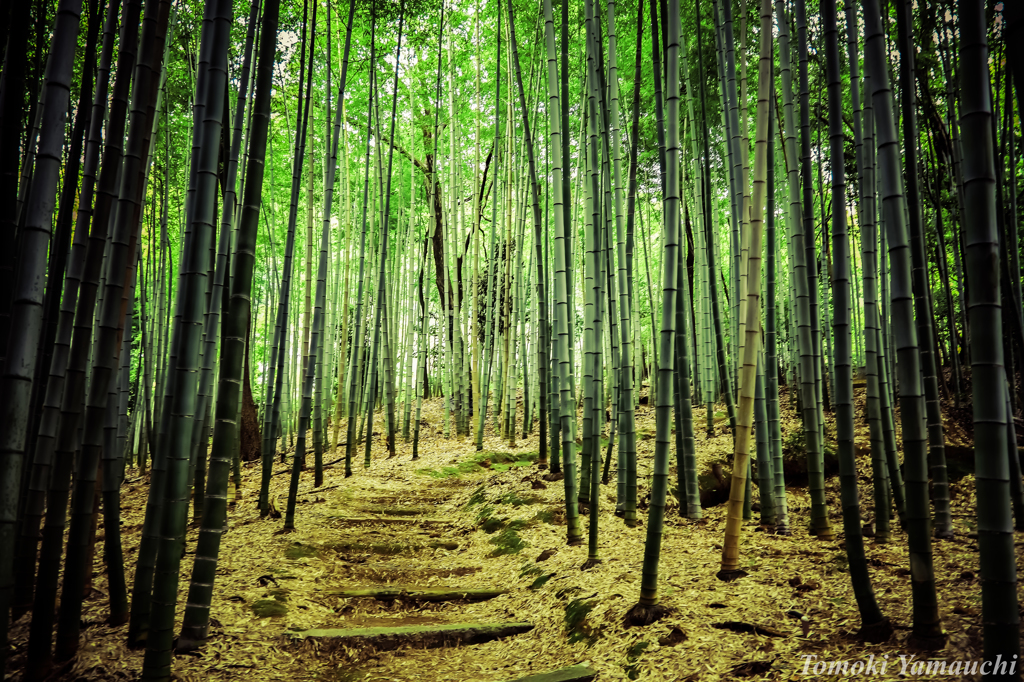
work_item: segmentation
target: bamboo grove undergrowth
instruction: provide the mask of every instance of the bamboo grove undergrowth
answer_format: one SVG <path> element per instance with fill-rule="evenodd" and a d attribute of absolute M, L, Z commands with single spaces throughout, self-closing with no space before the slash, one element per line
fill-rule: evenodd
<path fill-rule="evenodd" d="M 610 498 L 623 524 L 645 534 L 641 591 L 626 620 L 640 626 L 661 618 L 658 567 L 669 513 L 698 523 L 711 500 L 698 452 L 703 434 L 731 433 L 733 448 L 720 458 L 727 507 L 720 580 L 743 579 L 742 537 L 755 522 L 768 532 L 843 539 L 865 641 L 887 641 L 893 631 L 874 594 L 865 542 L 906 544 L 913 600 L 912 642 L 929 650 L 945 643 L 932 544 L 954 537 L 946 429 L 956 415 L 972 429 L 985 657 L 1020 654 L 1013 530 L 1024 527 L 1024 492 L 1013 420 L 1024 412 L 1024 308 L 1020 257 L 1024 12 L 1015 3 L 941 0 L 739 0 L 542 0 L 350 0 L 39 0 L 0 7 L 0 367 L 0 641 L 19 618 L 31 619 L 23 680 L 41 679 L 80 651 L 83 595 L 90 593 L 98 520 L 102 518 L 110 623 L 127 623 L 129 644 L 146 648 L 143 679 L 170 680 L 173 652 L 201 648 L 208 638 L 221 541 L 248 462 L 260 470 L 259 510 L 269 527 L 296 528 L 299 482 L 323 486 L 325 467 L 339 465 L 353 479 L 407 442 L 416 460 L 424 428 L 481 451 L 492 434 L 514 448 L 537 436 L 536 464 L 564 486 L 566 544 L 588 546 L 584 570 L 601 563 L 599 509 Z M 146 478 L 147 502 L 129 598 L 120 526 L 120 491 L 128 475 Z M 786 493 L 796 471 L 809 490 L 809 515 L 792 512 Z M 839 474 L 841 519 L 829 519 L 825 477 Z M 271 498 L 269 484 L 280 461 L 290 474 L 288 500 Z M 442 400 L 443 423 L 425 424 L 423 400 Z M 656 413 L 653 434 L 637 429 L 641 404 Z M 782 412 L 800 417 L 796 436 L 783 439 Z M 182 559 L 193 562 L 186 598 L 178 581 Z M 193 556 L 183 552 L 189 523 L 200 529 Z M 653 436 L 651 461 L 638 443 Z M 860 424 L 869 446 L 854 442 Z"/>

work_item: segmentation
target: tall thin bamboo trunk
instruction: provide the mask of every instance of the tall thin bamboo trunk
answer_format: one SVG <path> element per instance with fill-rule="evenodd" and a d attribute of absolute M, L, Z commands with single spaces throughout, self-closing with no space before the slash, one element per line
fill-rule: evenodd
<path fill-rule="evenodd" d="M 544 269 L 543 228 L 540 201 L 540 182 L 530 126 L 526 96 L 523 86 L 512 7 L 510 2 L 508 8 L 511 49 L 523 120 L 524 137 L 529 166 L 529 177 L 534 228 L 534 243 L 537 273 L 536 281 L 537 291 L 538 319 L 536 323 L 538 337 L 536 343 L 538 358 L 540 422 L 539 435 L 539 461 L 546 462 L 548 456 L 547 447 L 548 347 L 548 342 L 546 337 L 548 325 L 546 280 L 547 276 Z"/>
<path fill-rule="evenodd" d="M 983 647 L 985 660 L 1015 660 L 1020 652 L 1019 620 L 1010 496 L 1010 468 L 1001 453 L 1006 451 L 1008 415 L 1004 395 L 1005 380 L 999 273 L 1000 249 L 996 221 L 994 142 L 991 136 L 992 106 L 989 91 L 989 54 L 984 3 L 977 0 L 960 0 L 957 12 L 960 33 L 959 84 L 961 94 L 960 125 L 963 138 L 964 218 L 966 264 L 970 283 L 968 302 L 971 329 L 970 348 L 977 471 L 976 483 L 983 620 Z"/>
<path fill-rule="evenodd" d="M 811 515 L 811 530 L 819 539 L 826 540 L 833 538 L 826 507 L 818 391 L 815 389 L 817 360 L 814 351 L 813 317 L 811 312 L 813 292 L 809 290 L 810 277 L 805 272 L 811 265 L 807 260 L 804 232 L 811 229 L 800 204 L 800 171 L 798 166 L 790 52 L 789 22 L 783 3 L 779 0 L 775 3 L 778 19 L 784 122 L 785 157 L 788 174 L 789 222 L 787 231 L 791 240 L 792 284 L 796 306 L 799 362 L 800 400 L 802 407 L 810 494 L 812 502 Z"/>
<path fill-rule="evenodd" d="M 167 482 L 163 495 L 166 507 L 160 523 L 158 550 L 153 583 L 151 620 L 146 639 L 146 653 L 143 664 L 143 679 L 168 679 L 170 675 L 173 633 L 180 562 L 182 557 L 189 495 L 189 482 L 186 475 L 189 459 L 188 449 L 195 420 L 199 349 L 205 303 L 206 268 L 201 265 L 209 252 L 215 232 L 219 150 L 224 116 L 225 99 L 222 95 L 227 84 L 227 45 L 232 15 L 231 3 L 226 0 L 206 0 L 200 61 L 208 64 L 205 77 L 197 82 L 197 91 L 204 91 L 206 106 L 198 136 L 201 141 L 193 161 L 197 174 L 191 225 L 192 239 L 183 247 L 172 353 L 178 361 L 170 377 L 168 439 L 166 448 Z M 139 67 L 152 69 L 152 59 L 144 56 L 154 49 L 146 40 L 154 41 L 159 37 L 158 54 L 163 55 L 163 32 L 166 28 L 170 2 L 163 0 L 154 8 L 151 0 L 147 4 L 143 42 L 146 47 Z M 148 119 L 140 116 L 139 125 L 148 125 Z M 126 171 L 131 157 L 126 154 Z M 158 74 L 161 63 L 156 61 L 155 66 Z M 125 182 L 131 181 L 126 172 Z"/>
<path fill-rule="evenodd" d="M 368 277 L 366 270 L 367 215 L 369 199 L 370 153 L 373 134 L 372 123 L 373 93 L 373 70 L 371 70 L 370 84 L 367 108 L 367 138 L 364 165 L 364 186 L 362 194 L 362 224 L 359 253 L 358 290 L 356 296 L 355 318 L 356 322 L 353 347 L 349 360 L 349 381 L 346 451 L 345 456 L 345 477 L 352 476 L 352 455 L 356 445 L 357 422 L 361 416 L 358 409 L 360 388 L 363 382 L 361 364 L 365 332 L 364 315 L 362 311 L 365 284 Z M 371 34 L 370 55 L 372 64 L 375 54 L 375 14 L 371 14 Z"/>
<path fill-rule="evenodd" d="M 952 522 L 945 457 L 945 440 L 937 374 L 931 293 L 928 281 L 924 231 L 922 222 L 919 185 L 918 148 L 919 140 L 916 117 L 915 59 L 916 45 L 912 35 L 910 4 L 904 1 L 896 3 L 898 42 L 900 50 L 900 73 L 904 151 L 903 156 L 906 182 L 912 268 L 912 282 L 917 333 L 920 343 L 920 360 L 923 372 L 929 450 L 928 468 L 931 479 L 931 496 L 935 511 L 934 532 L 937 538 L 948 539 L 952 537 Z"/>
<path fill-rule="evenodd" d="M 248 327 L 252 312 L 251 295 L 270 117 L 270 93 L 278 27 L 280 0 L 267 0 L 263 9 L 260 46 L 253 92 L 245 189 L 238 218 L 237 240 L 232 259 L 234 277 L 230 281 L 230 297 L 224 318 L 220 353 L 221 357 L 210 464 L 208 498 L 204 510 L 181 633 L 176 648 L 185 651 L 201 646 L 207 637 L 221 539 L 226 528 L 228 473 L 231 455 L 240 426 L 237 417 L 242 391 L 242 375 Z M 238 122 L 243 105 L 235 113 Z M 237 152 L 233 156 L 237 165 Z"/>
<path fill-rule="evenodd" d="M 664 261 L 662 267 L 663 295 L 661 318 L 660 357 L 656 422 L 656 444 L 650 506 L 645 545 L 640 598 L 627 614 L 627 619 L 633 624 L 648 624 L 666 614 L 665 606 L 658 604 L 657 582 L 668 482 L 672 379 L 674 368 L 675 303 L 676 299 L 679 199 L 678 161 L 679 136 L 678 132 L 679 68 L 679 0 L 669 0 L 667 21 L 667 108 L 666 145 L 667 149 L 664 204 L 666 220 L 664 227 Z"/>
<path fill-rule="evenodd" d="M 865 50 L 867 71 L 870 78 L 876 124 L 879 170 L 882 189 L 882 206 L 892 268 L 891 313 L 898 363 L 899 393 L 906 477 L 907 509 L 906 517 L 914 603 L 913 637 L 925 646 L 934 646 L 945 640 L 939 615 L 932 558 L 927 462 L 927 434 L 925 430 L 925 404 L 920 367 L 917 332 L 913 320 L 910 247 L 906 227 L 906 207 L 903 189 L 884 39 L 877 0 L 865 0 L 864 11 L 866 26 Z"/>
<path fill-rule="evenodd" d="M 840 469 L 841 500 L 846 551 L 852 584 L 862 623 L 860 634 L 866 641 L 879 642 L 889 640 L 893 631 L 892 626 L 883 615 L 872 588 L 861 530 L 854 444 L 854 410 L 850 307 L 851 292 L 849 263 L 851 259 L 846 216 L 846 183 L 844 162 L 843 107 L 840 72 L 839 45 L 835 0 L 820 0 L 820 11 L 823 19 L 827 77 L 831 183 L 832 187 L 833 313 L 833 334 L 835 345 L 835 389 L 833 393 L 836 411 L 837 447 Z"/>
<path fill-rule="evenodd" d="M 65 139 L 64 120 L 68 106 L 81 11 L 82 0 L 62 0 L 57 7 L 53 40 L 47 60 L 43 86 L 48 101 L 40 125 L 39 150 L 24 223 L 18 234 L 17 276 L 13 287 L 2 294 L 5 301 L 10 301 L 9 339 L 5 338 L 4 370 L 0 380 L 0 412 L 4 426 L 0 431 L 0 490 L 5 501 L 0 511 L 0 642 L 6 642 L 11 601 L 14 595 L 13 565 L 16 516 L 21 489 L 23 460 L 28 434 L 28 414 L 39 355 L 39 343 L 42 330 L 48 244 L 50 240 L 57 184 Z M 5 669 L 7 646 L 0 658 L 0 674 Z"/>
<path fill-rule="evenodd" d="M 764 379 L 766 399 L 767 436 L 774 476 L 775 529 L 777 534 L 786 535 L 790 534 L 788 506 L 783 469 L 778 382 L 779 372 L 777 290 L 777 266 L 775 180 L 775 149 L 777 142 L 776 96 L 774 90 L 770 99 L 767 169 L 766 246 L 766 294 Z"/>
<path fill-rule="evenodd" d="M 328 142 L 330 151 L 324 189 L 324 206 L 320 239 L 321 245 L 318 262 L 317 288 L 307 358 L 307 365 L 302 381 L 302 391 L 296 452 L 291 474 L 284 528 L 294 528 L 301 456 L 305 446 L 306 432 L 309 426 L 314 397 L 314 386 L 317 375 L 315 364 L 325 342 L 323 333 L 326 298 L 326 279 L 328 264 L 327 243 L 329 239 L 334 186 L 341 124 L 342 106 L 345 91 L 352 22 L 356 5 L 352 2 L 350 8 L 343 65 L 334 119 L 333 134 Z M 319 487 L 323 482 L 322 459 L 318 450 L 314 486 Z M 330 78 L 328 74 L 328 93 L 330 86 Z M 328 111 L 330 102 L 328 95 Z"/>
<path fill-rule="evenodd" d="M 728 507 L 722 565 L 718 577 L 723 580 L 732 580 L 745 574 L 739 567 L 739 540 L 746 483 L 749 467 L 750 441 L 753 435 L 753 415 L 756 390 L 757 360 L 761 342 L 760 317 L 762 232 L 767 191 L 768 103 L 771 91 L 772 61 L 771 0 L 762 0 L 760 18 L 760 56 L 758 72 L 758 92 L 755 134 L 755 153 L 749 234 L 744 236 L 747 244 L 746 321 L 743 330 L 747 337 L 741 345 L 743 353 L 738 391 L 739 399 L 732 475 Z"/>
<path fill-rule="evenodd" d="M 567 545 L 577 545 L 582 543 L 577 504 L 576 483 L 575 429 L 576 413 L 572 392 L 572 357 L 569 350 L 571 310 L 568 298 L 569 284 L 566 241 L 567 237 L 566 203 L 568 198 L 565 191 L 563 131 L 554 36 L 554 24 L 551 0 L 544 0 L 544 28 L 547 68 L 546 72 L 547 106 L 549 130 L 549 149 L 551 163 L 554 224 L 554 327 L 556 351 L 553 355 L 556 359 L 555 368 L 559 393 L 559 430 L 562 436 L 561 451 L 567 525 Z"/>
<path fill-rule="evenodd" d="M 395 83 L 390 124 L 390 133 L 388 145 L 388 159 L 386 183 L 381 182 L 384 195 L 384 206 L 381 225 L 381 251 L 379 259 L 379 268 L 376 306 L 373 325 L 373 341 L 371 353 L 367 406 L 367 434 L 364 453 L 364 466 L 369 467 L 372 441 L 373 414 L 375 409 L 379 368 L 380 338 L 384 331 L 382 327 L 387 324 L 386 313 L 386 301 L 387 293 L 385 276 L 388 253 L 392 170 L 397 103 L 399 94 L 398 83 L 398 72 L 401 54 L 401 42 L 404 19 L 404 0 L 403 0 L 398 29 L 398 41 L 395 65 Z M 393 397 L 388 395 L 390 386 L 385 378 L 385 398 L 389 404 L 388 413 L 388 443 L 393 443 Z M 296 475 L 293 470 L 293 481 Z"/>

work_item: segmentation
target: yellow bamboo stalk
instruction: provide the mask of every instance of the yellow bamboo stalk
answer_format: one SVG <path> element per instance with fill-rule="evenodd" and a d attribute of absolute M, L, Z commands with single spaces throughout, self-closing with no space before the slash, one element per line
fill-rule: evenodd
<path fill-rule="evenodd" d="M 744 575 L 739 568 L 739 542 L 742 526 L 742 513 L 753 426 L 753 414 L 757 360 L 760 341 L 760 303 L 761 257 L 764 215 L 767 187 L 767 140 L 769 101 L 772 79 L 772 0 L 761 0 L 760 13 L 760 52 L 758 70 L 758 97 L 756 111 L 754 170 L 749 231 L 749 246 L 747 271 L 746 314 L 742 360 L 738 388 L 737 429 L 736 433 L 732 475 L 721 570 L 718 576 L 725 581 Z"/>
<path fill-rule="evenodd" d="M 740 48 L 738 52 L 740 64 L 740 82 L 739 103 L 741 175 L 741 184 L 743 191 L 740 217 L 741 249 L 740 281 L 738 318 L 739 322 L 739 360 L 742 360 L 746 341 L 746 312 L 748 301 L 747 296 L 750 241 L 749 229 L 752 217 L 750 183 L 749 142 L 749 130 L 747 100 L 748 93 L 747 44 L 747 12 L 743 10 L 740 14 Z"/>

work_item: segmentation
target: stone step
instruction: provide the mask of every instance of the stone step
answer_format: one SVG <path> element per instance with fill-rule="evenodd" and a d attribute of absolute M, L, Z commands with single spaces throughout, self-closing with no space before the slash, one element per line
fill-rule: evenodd
<path fill-rule="evenodd" d="M 372 647 L 378 650 L 392 650 L 405 646 L 420 648 L 432 648 L 481 643 L 526 632 L 534 628 L 532 623 L 451 623 L 444 624 L 362 628 L 328 629 L 315 629 L 288 633 L 294 641 L 317 640 L 320 646 L 355 647 Z"/>
<path fill-rule="evenodd" d="M 488 600 L 507 593 L 507 590 L 488 588 L 423 587 L 407 585 L 395 585 L 386 587 L 354 588 L 328 590 L 328 594 L 344 598 L 368 598 L 383 601 L 389 601 L 401 598 L 432 602 L 459 601 L 457 600 L 476 601 Z"/>
<path fill-rule="evenodd" d="M 436 510 L 436 506 L 400 506 L 374 505 L 372 506 L 366 506 L 354 507 L 355 510 L 361 511 L 370 514 L 376 514 L 386 516 L 417 516 L 427 514 Z"/>
<path fill-rule="evenodd" d="M 375 524 L 392 525 L 407 525 L 411 524 L 420 525 L 451 525 L 454 521 L 434 518 L 412 518 L 399 516 L 391 517 L 380 517 L 348 516 L 343 512 L 329 512 L 324 515 L 338 525 L 357 525 L 364 524 L 371 525 Z"/>
<path fill-rule="evenodd" d="M 385 556 L 393 556 L 414 554 L 431 550 L 442 549 L 453 552 L 459 548 L 459 544 L 451 541 L 431 540 L 420 538 L 424 542 L 408 541 L 403 538 L 396 538 L 390 541 L 383 540 L 376 542 L 371 542 L 352 540 L 339 541 L 324 545 L 323 549 L 333 551 L 342 554 L 355 554 L 370 553 Z"/>
<path fill-rule="evenodd" d="M 595 678 L 598 672 L 583 664 L 579 664 L 574 666 L 564 668 L 544 673 L 541 673 L 518 678 L 509 682 L 589 682 Z"/>

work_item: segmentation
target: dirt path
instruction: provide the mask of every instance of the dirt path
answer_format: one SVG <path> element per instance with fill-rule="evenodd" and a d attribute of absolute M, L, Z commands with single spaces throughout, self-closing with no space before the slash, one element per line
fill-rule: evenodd
<path fill-rule="evenodd" d="M 782 537 L 744 529 L 740 560 L 750 576 L 730 585 L 715 580 L 724 529 L 724 507 L 709 508 L 699 525 L 682 519 L 671 506 L 663 539 L 659 586 L 672 615 L 648 627 L 625 629 L 622 618 L 638 597 L 646 525 L 631 530 L 612 514 L 615 485 L 603 486 L 599 512 L 601 565 L 581 572 L 587 547 L 566 547 L 562 481 L 545 481 L 536 464 L 536 436 L 513 447 L 489 436 L 480 455 L 469 440 L 443 439 L 439 402 L 427 404 L 420 461 L 410 461 L 411 446 L 400 441 L 397 458 L 376 460 L 364 470 L 360 451 L 353 478 L 344 478 L 341 463 L 326 468 L 324 486 L 313 490 L 310 471 L 302 477 L 295 532 L 281 533 L 281 519 L 260 519 L 257 509 L 259 467 L 246 467 L 241 500 L 232 510 L 218 573 L 210 641 L 197 655 L 176 656 L 174 666 L 179 680 L 455 681 L 499 682 L 586 662 L 599 673 L 597 680 L 800 679 L 805 654 L 862 660 L 870 654 L 899 653 L 909 629 L 909 583 L 904 534 L 897 532 L 891 545 L 867 545 L 881 608 L 897 625 L 896 639 L 882 646 L 864 646 L 853 635 L 859 623 L 840 541 L 823 543 L 804 534 L 810 504 L 805 489 L 788 491 L 794 536 Z M 977 547 L 962 524 L 974 500 L 967 478 L 954 502 L 959 534 L 954 541 L 937 544 L 935 562 L 945 625 L 952 635 L 948 658 L 978 656 L 980 589 L 975 578 Z M 102 624 L 106 611 L 102 560 L 97 557 L 97 592 L 86 608 L 85 644 L 67 679 L 137 679 L 143 654 L 124 647 L 125 628 Z M 449 636 L 415 638 L 412 645 L 381 652 L 358 643 L 294 635 L 307 630 L 465 624 L 529 623 L 531 629 L 489 641 L 457 645 Z M 145 497 L 143 481 L 135 481 L 124 493 L 126 563 L 133 567 Z M 638 413 L 641 501 L 645 498 L 653 444 L 653 411 L 642 405 Z M 697 433 L 701 467 L 728 451 L 731 440 L 723 426 L 713 440 Z M 275 475 L 272 492 L 276 508 L 284 510 L 288 475 Z M 28 618 L 20 620 L 12 633 L 18 656 L 23 651 Z M 194 556 L 193 528 L 182 570 L 182 596 Z M 831 479 L 828 492 L 833 520 L 839 520 L 837 480 Z M 728 630 L 727 622 L 757 626 L 752 633 Z M 809 633 L 802 633 L 800 616 L 809 618 Z M 390 590 L 379 600 L 366 591 Z M 703 410 L 695 410 L 695 423 L 703 424 Z M 453 602 L 446 589 L 463 593 Z"/>

